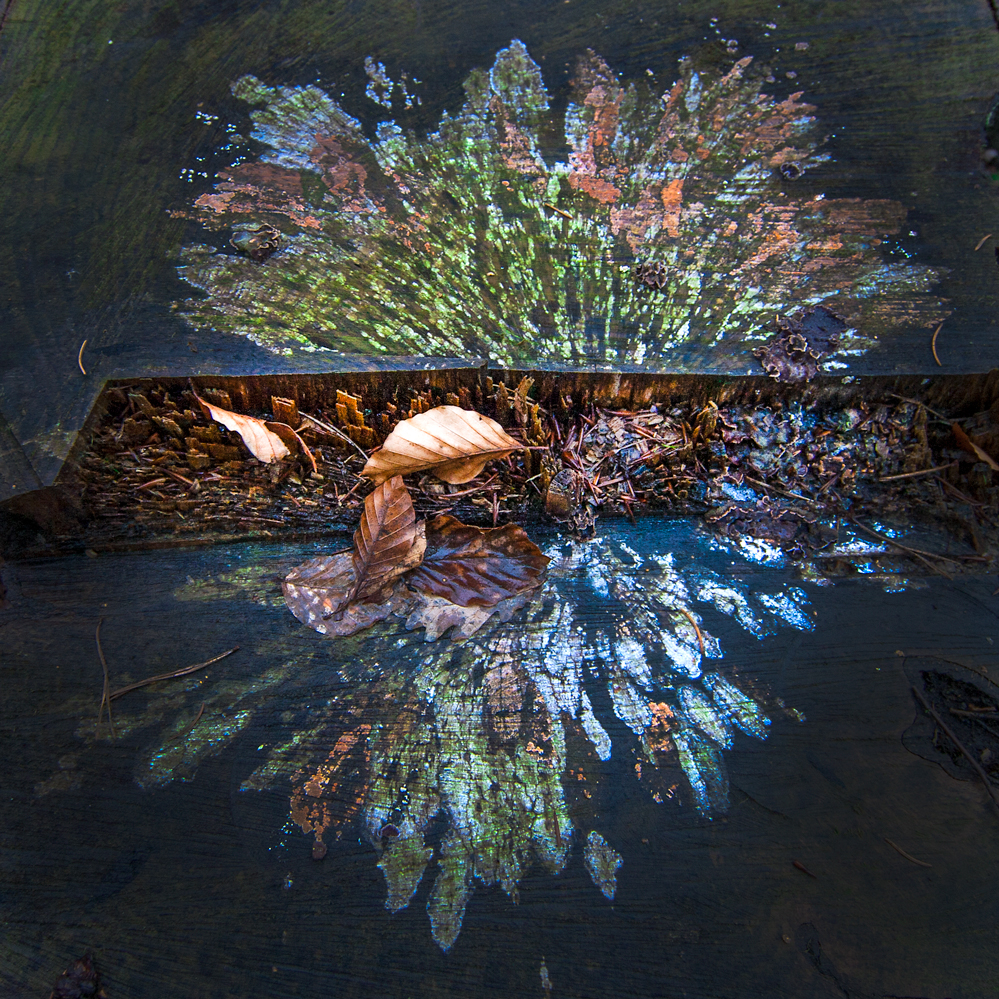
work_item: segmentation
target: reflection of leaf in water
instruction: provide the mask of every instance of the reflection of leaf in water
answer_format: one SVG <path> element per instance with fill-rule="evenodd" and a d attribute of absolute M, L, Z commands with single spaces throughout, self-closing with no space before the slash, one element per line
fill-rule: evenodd
<path fill-rule="evenodd" d="M 637 761 L 640 782 L 658 802 L 671 798 L 677 785 L 704 817 L 726 810 L 728 781 L 722 755 L 746 736 L 765 739 L 770 722 L 749 687 L 724 666 L 722 644 L 711 630 L 727 618 L 743 640 L 754 643 L 780 627 L 811 627 L 802 591 L 766 580 L 770 569 L 756 570 L 757 590 L 740 581 L 738 555 L 725 553 L 726 575 L 721 578 L 695 559 L 679 563 L 648 540 L 629 544 L 612 536 L 585 542 L 557 542 L 544 552 L 552 560 L 545 583 L 529 597 L 514 624 L 492 619 L 461 644 L 427 645 L 388 623 L 362 636 L 322 644 L 323 686 L 303 686 L 294 721 L 243 785 L 244 789 L 282 788 L 289 793 L 291 816 L 308 835 L 328 843 L 359 825 L 379 854 L 389 910 L 403 910 L 426 879 L 431 930 L 440 947 L 450 947 L 460 931 L 475 884 L 499 885 L 515 900 L 523 877 L 534 867 L 557 873 L 569 860 L 575 824 L 589 821 L 583 800 L 571 805 L 566 792 L 571 752 L 588 789 L 602 778 L 595 762 L 617 754 Z M 199 759 L 221 747 L 207 738 L 179 753 L 180 718 L 167 739 L 147 757 L 157 779 L 188 775 Z M 268 674 L 256 688 L 218 698 L 214 711 L 229 719 L 269 704 L 281 678 Z M 585 861 L 601 891 L 615 890 L 616 852 L 593 840 Z M 610 739 L 605 723 L 611 712 L 632 731 L 631 740 Z M 275 671 L 287 681 L 296 665 L 289 663 Z M 331 668 L 338 680 L 335 696 L 328 694 Z M 696 620 L 704 645 L 704 655 L 690 619 Z"/>
<path fill-rule="evenodd" d="M 191 214 L 212 230 L 245 230 L 248 223 L 274 225 L 283 233 L 282 248 L 263 264 L 204 245 L 185 248 L 179 274 L 206 295 L 183 302 L 184 313 L 195 324 L 243 335 L 276 351 L 329 349 L 341 353 L 491 357 L 504 364 L 526 359 L 675 364 L 678 345 L 726 345 L 727 363 L 754 363 L 739 342 L 763 340 L 765 324 L 800 305 L 823 302 L 851 325 L 839 343 L 840 358 L 871 345 L 872 338 L 897 325 L 924 326 L 947 313 L 929 292 L 941 273 L 923 264 L 884 262 L 879 245 L 904 224 L 907 209 L 897 201 L 826 197 L 787 178 L 814 171 L 826 160 L 811 107 L 798 92 L 781 100 L 764 92 L 764 75 L 745 57 L 724 70 L 682 59 L 672 88 L 653 92 L 645 81 L 623 83 L 599 56 L 589 51 L 578 62 L 564 119 L 550 108 L 540 69 L 520 41 L 513 41 L 488 71 L 475 70 L 465 83 L 466 103 L 429 135 L 408 134 L 393 122 L 381 122 L 373 139 L 329 95 L 316 87 L 271 87 L 250 76 L 234 83 L 234 95 L 249 102 L 262 157 L 222 172 L 212 192 L 200 195 Z M 543 137 L 563 127 L 567 154 L 554 161 L 542 155 Z M 652 290 L 632 277 L 636 261 L 662 271 L 664 287 Z"/>

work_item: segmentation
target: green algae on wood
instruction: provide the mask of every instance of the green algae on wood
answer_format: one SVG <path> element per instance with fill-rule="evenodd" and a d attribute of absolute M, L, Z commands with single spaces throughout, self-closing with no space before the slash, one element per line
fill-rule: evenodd
<path fill-rule="evenodd" d="M 222 171 L 213 191 L 199 196 L 190 214 L 211 230 L 230 232 L 268 224 L 283 233 L 282 248 L 263 263 L 201 244 L 185 247 L 179 274 L 205 295 L 180 304 L 189 322 L 244 336 L 279 353 L 326 351 L 370 355 L 484 355 L 506 364 L 681 364 L 685 347 L 726 352 L 738 368 L 754 364 L 748 347 L 769 335 L 766 326 L 778 313 L 821 302 L 845 317 L 851 328 L 825 366 L 832 371 L 897 326 L 930 324 L 948 313 L 931 291 L 941 273 L 921 264 L 886 262 L 878 246 L 904 223 L 907 209 L 896 201 L 824 197 L 798 180 L 827 162 L 813 109 L 797 92 L 780 101 L 768 95 L 750 57 L 731 62 L 725 71 L 681 60 L 675 85 L 660 96 L 641 83 L 623 83 L 592 50 L 579 59 L 564 123 L 566 160 L 545 157 L 541 136 L 557 125 L 539 67 L 518 40 L 499 53 L 490 71 L 475 70 L 465 82 L 466 104 L 424 139 L 384 121 L 373 139 L 319 87 L 270 87 L 250 76 L 236 81 L 233 92 L 253 104 L 254 138 L 266 147 L 260 159 Z M 631 277 L 638 262 L 665 265 L 668 281 L 653 292 Z"/>

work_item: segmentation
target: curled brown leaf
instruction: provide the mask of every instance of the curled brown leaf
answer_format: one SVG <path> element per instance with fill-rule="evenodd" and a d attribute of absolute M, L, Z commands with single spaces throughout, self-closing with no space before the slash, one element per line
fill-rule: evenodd
<path fill-rule="evenodd" d="M 238 434 L 252 455 L 266 464 L 288 456 L 295 450 L 300 451 L 310 462 L 315 472 L 316 464 L 311 452 L 293 428 L 285 424 L 236 413 L 210 403 L 195 394 L 195 398 L 206 416 Z"/>
<path fill-rule="evenodd" d="M 333 555 L 314 558 L 293 569 L 282 583 L 286 604 L 297 619 L 321 634 L 342 637 L 353 634 L 389 617 L 394 612 L 403 611 L 407 605 L 406 593 L 400 581 L 390 593 L 373 602 L 349 601 L 356 583 L 353 562 L 353 553 L 345 552 Z"/>
<path fill-rule="evenodd" d="M 377 595 L 392 581 L 420 563 L 426 547 L 426 540 L 422 522 L 417 525 L 412 500 L 400 476 L 395 476 L 378 486 L 366 499 L 360 525 L 354 535 L 353 567 L 356 581 L 349 598 L 362 601 Z"/>
<path fill-rule="evenodd" d="M 536 587 L 540 582 L 549 560 L 518 525 L 509 524 L 499 528 L 485 529 L 463 524 L 453 517 L 442 513 L 428 522 L 426 528 L 426 549 L 422 563 L 407 577 L 407 585 L 414 591 L 443 598 L 459 606 L 490 607 L 505 599 Z"/>
<path fill-rule="evenodd" d="M 454 406 L 441 406 L 400 422 L 393 430 L 382 447 L 371 455 L 362 473 L 377 484 L 393 476 L 431 469 L 438 478 L 451 484 L 465 483 L 476 477 L 490 459 L 504 457 L 521 447 L 497 422 L 481 414 Z"/>

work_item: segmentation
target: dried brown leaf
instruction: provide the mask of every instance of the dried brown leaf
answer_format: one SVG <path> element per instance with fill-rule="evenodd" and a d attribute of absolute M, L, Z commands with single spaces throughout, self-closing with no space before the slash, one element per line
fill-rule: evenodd
<path fill-rule="evenodd" d="M 253 417 L 235 413 L 212 404 L 195 395 L 206 417 L 224 425 L 226 428 L 239 434 L 246 446 L 257 459 L 265 463 L 269 463 L 287 456 L 291 453 L 279 434 L 268 428 L 266 421 Z"/>
<path fill-rule="evenodd" d="M 382 447 L 371 455 L 362 473 L 377 484 L 393 476 L 431 469 L 438 478 L 451 484 L 462 484 L 476 477 L 490 459 L 504 457 L 522 446 L 493 420 L 478 413 L 453 406 L 441 406 L 400 422 L 393 430 Z"/>
<path fill-rule="evenodd" d="M 951 428 L 958 445 L 964 450 L 975 457 L 980 461 L 985 463 L 994 471 L 999 471 L 999 464 L 986 452 L 970 438 L 960 425 L 956 423 L 952 423 Z"/>
<path fill-rule="evenodd" d="M 273 421 L 266 421 L 264 424 L 265 428 L 278 436 L 290 451 L 299 451 L 310 463 L 314 472 L 318 471 L 314 456 L 297 432 L 289 424 Z"/>
<path fill-rule="evenodd" d="M 377 487 L 366 499 L 360 525 L 354 535 L 353 565 L 356 582 L 350 599 L 363 601 L 379 594 L 390 582 L 420 563 L 427 545 L 422 522 L 417 526 L 413 503 L 400 475 L 395 476 Z"/>
<path fill-rule="evenodd" d="M 296 618 L 321 634 L 341 637 L 353 634 L 386 618 L 395 611 L 404 613 L 409 599 L 400 580 L 388 595 L 375 602 L 349 601 L 356 584 L 352 551 L 314 558 L 292 570 L 285 578 L 282 587 L 287 605 Z"/>
<path fill-rule="evenodd" d="M 538 586 L 549 560 L 518 525 L 509 524 L 499 528 L 485 529 L 463 524 L 453 517 L 442 513 L 426 524 L 426 549 L 422 563 L 407 577 L 407 584 L 413 591 L 442 598 L 461 607 L 490 607 L 505 599 Z"/>

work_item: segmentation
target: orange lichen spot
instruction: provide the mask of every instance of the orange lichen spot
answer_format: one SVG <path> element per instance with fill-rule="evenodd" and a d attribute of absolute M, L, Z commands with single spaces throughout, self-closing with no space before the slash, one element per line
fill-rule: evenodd
<path fill-rule="evenodd" d="M 669 236 L 674 237 L 678 236 L 682 200 L 683 178 L 677 178 L 663 189 L 661 196 L 664 212 L 664 224 Z"/>
<path fill-rule="evenodd" d="M 612 184 L 597 177 L 590 175 L 578 173 L 572 173 L 568 175 L 569 184 L 573 189 L 582 191 L 599 202 L 605 204 L 612 204 L 617 200 L 621 193 L 619 189 Z"/>
<path fill-rule="evenodd" d="M 675 715 L 669 705 L 663 702 L 649 702 L 649 706 L 652 717 L 652 721 L 643 734 L 643 743 L 651 756 L 657 753 L 664 754 L 670 752 L 673 747 L 669 735 Z"/>

